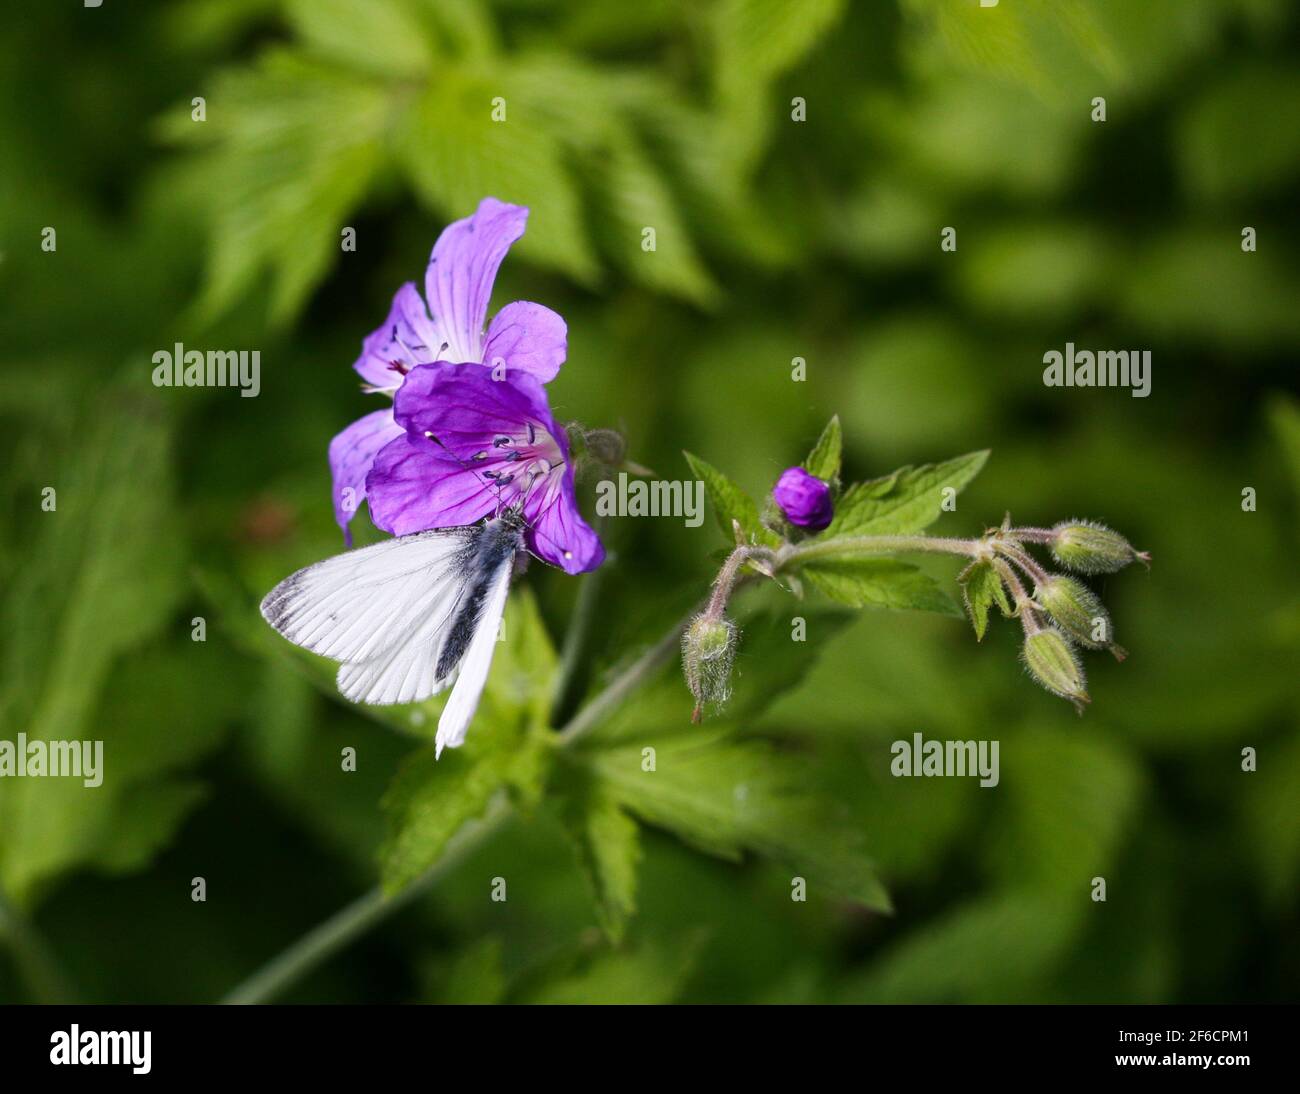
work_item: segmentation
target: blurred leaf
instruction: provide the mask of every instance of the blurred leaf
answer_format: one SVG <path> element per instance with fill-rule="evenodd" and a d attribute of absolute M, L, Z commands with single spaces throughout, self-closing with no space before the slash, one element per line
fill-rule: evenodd
<path fill-rule="evenodd" d="M 440 980 L 428 1001 L 433 1003 L 459 1005 L 488 1005 L 502 1002 L 507 993 L 507 984 L 502 962 L 502 943 L 499 937 L 489 937 L 462 947 L 452 961 L 451 966 Z"/>
<path fill-rule="evenodd" d="M 649 1005 L 670 1003 L 678 996 L 693 967 L 699 947 L 698 936 L 688 935 L 685 940 L 668 943 L 642 943 L 626 950 L 598 952 L 578 962 L 576 967 L 549 976 L 511 996 L 513 1002 L 536 1004 L 569 1005 L 632 1004 Z"/>
<path fill-rule="evenodd" d="M 712 9 L 715 96 L 726 123 L 716 135 L 739 171 L 750 171 L 765 145 L 774 119 L 789 117 L 789 107 L 772 103 L 768 87 L 774 79 L 799 61 L 840 18 L 845 8 L 844 0 L 806 0 L 795 6 L 780 0 L 724 0 Z"/>
<path fill-rule="evenodd" d="M 451 67 L 438 70 L 401 118 L 393 138 L 395 153 L 418 193 L 448 220 L 469 215 L 485 195 L 525 205 L 531 209 L 527 233 L 517 246 L 520 255 L 559 270 L 586 284 L 594 282 L 597 270 L 584 225 L 575 182 L 565 165 L 561 140 L 527 102 L 503 93 L 510 72 L 481 72 Z M 504 97 L 505 121 L 493 120 L 494 99 Z"/>
<path fill-rule="evenodd" d="M 766 742 L 720 739 L 712 732 L 656 741 L 655 770 L 643 770 L 642 746 L 583 751 L 582 757 L 612 797 L 646 822 L 672 831 L 688 843 L 708 853 L 737 860 L 745 849 L 775 858 L 807 874 L 812 892 L 820 889 L 879 910 L 889 910 L 889 899 L 861 850 L 856 834 L 845 830 L 808 781 L 804 763 L 795 755 L 782 755 Z"/>
<path fill-rule="evenodd" d="M 1262 193 L 1300 174 L 1300 76 L 1288 69 L 1249 68 L 1230 73 L 1202 90 L 1178 126 L 1180 168 L 1193 194 L 1210 200 L 1239 199 L 1247 195 L 1256 202 Z M 1268 103 L 1266 111 L 1258 108 L 1261 103 Z"/>
<path fill-rule="evenodd" d="M 823 541 L 838 536 L 855 536 L 916 533 L 922 531 L 941 515 L 945 488 L 960 492 L 981 470 L 989 454 L 985 449 L 935 465 L 902 468 L 888 475 L 848 487 L 837 503 L 835 518 L 823 535 Z"/>
<path fill-rule="evenodd" d="M 209 724 L 202 718 L 191 719 L 160 749 L 148 731 L 149 721 L 109 722 L 98 700 L 125 656 L 164 624 L 179 595 L 178 567 L 183 549 L 172 522 L 171 425 L 155 399 L 112 387 L 78 428 L 83 440 L 66 460 L 48 469 L 58 508 L 41 513 L 39 494 L 24 499 L 34 543 L 25 563 L 5 589 L 0 616 L 9 639 L 0 673 L 0 712 L 5 726 L 34 740 L 102 740 L 103 748 L 102 786 L 87 789 L 80 778 L 4 780 L 0 785 L 0 879 L 16 901 L 29 901 L 37 885 L 108 850 L 110 868 L 125 869 L 144 863 L 184 816 L 186 791 L 147 787 L 149 781 L 203 747 Z M 142 800 L 134 810 L 126 804 L 131 794 L 152 797 L 156 811 Z M 132 677 L 142 696 L 151 694 L 147 681 Z M 157 832 L 141 831 L 150 812 Z"/>
<path fill-rule="evenodd" d="M 883 953 L 873 968 L 850 981 L 842 995 L 843 1002 L 981 1003 L 1033 1001 L 1032 983 L 1047 976 L 1062 958 L 1080 925 L 1089 900 L 1085 890 L 1072 899 L 1013 889 L 962 904 L 928 924 L 916 928 Z"/>
<path fill-rule="evenodd" d="M 233 305 L 266 269 L 274 276 L 269 315 L 280 324 L 292 317 L 341 251 L 341 233 L 351 209 L 365 193 L 384 160 L 383 138 L 392 107 L 383 84 L 329 64 L 279 49 L 264 54 L 253 68 L 223 73 L 209 94 L 207 121 L 192 121 L 188 107 L 177 107 L 161 128 L 176 142 L 208 147 L 188 164 L 184 183 L 205 195 L 198 208 L 208 210 L 211 245 L 203 291 L 196 308 L 200 319 L 210 322 Z"/>
<path fill-rule="evenodd" d="M 1001 780 L 997 791 L 1007 802 L 999 815 L 996 836 L 989 843 L 989 854 L 1008 885 L 1030 884 L 1060 892 L 1084 905 L 1089 902 L 1089 888 L 1095 876 L 1111 877 L 1122 849 L 1122 841 L 1142 796 L 1143 780 L 1132 756 L 1125 750 L 1098 736 L 1066 736 L 1044 729 L 1002 738 L 1000 753 Z"/>
<path fill-rule="evenodd" d="M 435 45 L 417 13 L 419 6 L 417 0 L 370 0 L 360 5 L 354 0 L 287 0 L 287 13 L 294 30 L 311 52 L 323 58 L 375 76 L 415 78 L 427 73 L 435 61 Z"/>
<path fill-rule="evenodd" d="M 638 825 L 601 786 L 584 779 L 580 783 L 576 779 L 560 790 L 560 816 L 573 843 L 581 867 L 596 903 L 597 919 L 606 934 L 615 944 L 622 939 L 627 921 L 636 909 L 637 866 L 641 856 Z"/>

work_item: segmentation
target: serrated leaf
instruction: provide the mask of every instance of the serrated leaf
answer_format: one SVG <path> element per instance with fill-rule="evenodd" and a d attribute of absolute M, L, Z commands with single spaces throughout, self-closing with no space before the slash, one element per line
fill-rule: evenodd
<path fill-rule="evenodd" d="M 719 526 L 729 544 L 734 544 L 733 520 L 740 524 L 743 533 L 761 543 L 776 543 L 775 537 L 761 525 L 757 506 L 747 493 L 710 464 L 688 452 L 683 452 L 692 472 L 698 480 L 702 481 L 711 503 Z"/>
<path fill-rule="evenodd" d="M 829 422 L 803 464 L 804 469 L 810 474 L 834 485 L 839 478 L 842 454 L 842 433 L 839 419 L 837 414 Z"/>
<path fill-rule="evenodd" d="M 613 798 L 646 822 L 673 832 L 687 843 L 711 854 L 736 861 L 749 850 L 783 861 L 807 877 L 811 886 L 883 911 L 889 907 L 888 898 L 853 832 L 810 784 L 810 774 L 797 756 L 779 754 L 768 742 L 720 738 L 715 734 L 694 734 L 655 742 L 655 770 L 643 770 L 642 744 L 585 752 L 582 757 Z"/>
<path fill-rule="evenodd" d="M 637 869 L 641 856 L 639 826 L 599 784 L 585 778 L 576 778 L 556 792 L 561 794 L 560 817 L 575 849 L 579 863 L 595 900 L 598 923 L 613 943 L 622 940 L 628 919 L 636 910 Z"/>
<path fill-rule="evenodd" d="M 891 559 L 869 558 L 822 559 L 805 565 L 798 570 L 818 591 L 836 601 L 857 608 L 868 607 L 908 610 L 931 611 L 949 615 L 960 615 L 950 596 L 940 588 L 933 578 L 913 565 Z"/>
<path fill-rule="evenodd" d="M 530 806 L 540 798 L 552 752 L 547 720 L 557 659 L 529 590 L 512 591 L 504 626 L 505 641 L 499 645 L 484 692 L 463 748 L 449 751 L 438 761 L 433 745 L 415 751 L 404 762 L 382 802 L 391 832 L 380 852 L 382 878 L 386 891 L 397 892 L 438 860 L 450 840 L 465 823 L 482 816 L 497 793 L 507 791 Z"/>
<path fill-rule="evenodd" d="M 23 565 L 5 585 L 0 603 L 0 622 L 7 636 L 5 660 L 0 667 L 0 723 L 7 738 L 24 731 L 29 741 L 102 741 L 101 785 L 89 789 L 76 777 L 0 780 L 0 880 L 15 901 L 26 905 L 40 886 L 76 866 L 97 864 L 123 869 L 142 864 L 169 838 L 186 811 L 178 802 L 187 792 L 165 789 L 170 771 L 192 761 L 220 738 L 219 716 L 180 707 L 180 726 L 162 743 L 149 730 L 158 708 L 152 703 L 134 717 L 123 718 L 117 696 L 161 690 L 160 701 L 174 690 L 175 678 L 159 681 L 152 674 L 160 662 L 144 644 L 163 627 L 181 592 L 179 570 L 185 547 L 172 514 L 172 426 L 156 397 L 111 387 L 97 395 L 93 409 L 72 425 L 78 441 L 56 465 L 57 508 L 37 515 Z M 145 833 L 126 804 L 134 794 L 168 800 L 152 813 L 154 831 Z"/>
<path fill-rule="evenodd" d="M 1012 610 L 1010 601 L 1001 580 L 991 562 L 984 561 L 973 564 L 968 570 L 962 585 L 963 597 L 978 640 L 982 640 L 986 631 L 990 607 L 996 603 L 1005 615 L 1010 615 Z"/>
<path fill-rule="evenodd" d="M 839 536 L 850 536 L 917 533 L 925 529 L 941 515 L 945 489 L 950 488 L 959 493 L 981 470 L 989 455 L 988 450 L 980 450 L 941 463 L 902 468 L 878 479 L 850 486 L 838 500 L 834 519 L 823 535 L 823 540 Z"/>
<path fill-rule="evenodd" d="M 281 49 L 266 52 L 253 67 L 222 74 L 209 97 L 208 120 L 198 124 L 178 108 L 163 125 L 164 132 L 179 142 L 209 147 L 188 164 L 180 185 L 203 197 L 198 207 L 208 211 L 211 244 L 202 292 L 195 313 L 209 322 L 231 307 L 266 271 L 272 274 L 270 313 L 275 322 L 288 322 L 326 273 L 332 260 L 340 253 L 340 236 L 347 214 L 368 189 L 386 154 L 382 141 L 392 110 L 389 91 L 380 81 Z"/>
<path fill-rule="evenodd" d="M 419 194 L 446 220 L 468 216 L 486 194 L 531 208 L 527 232 L 514 249 L 523 257 L 561 271 L 589 286 L 595 282 L 598 269 L 582 214 L 576 182 L 565 164 L 561 138 L 524 103 L 503 94 L 503 82 L 511 74 L 477 73 L 451 68 L 439 71 L 399 121 L 392 142 L 395 153 Z M 493 100 L 499 96 L 507 98 L 505 121 L 492 120 Z"/>

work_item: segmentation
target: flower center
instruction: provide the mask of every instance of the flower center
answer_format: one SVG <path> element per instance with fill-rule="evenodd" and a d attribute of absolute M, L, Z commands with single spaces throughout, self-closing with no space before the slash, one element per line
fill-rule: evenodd
<path fill-rule="evenodd" d="M 475 453 L 475 462 L 489 464 L 480 473 L 504 492 L 508 490 L 512 497 L 522 496 L 526 500 L 536 491 L 548 495 L 563 475 L 564 457 L 558 441 L 541 425 L 530 420 L 524 423 L 518 431 L 494 435 L 491 449 Z"/>

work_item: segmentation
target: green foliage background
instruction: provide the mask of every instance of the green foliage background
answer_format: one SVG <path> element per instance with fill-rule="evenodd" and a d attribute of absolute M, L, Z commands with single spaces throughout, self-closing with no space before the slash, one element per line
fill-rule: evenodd
<path fill-rule="evenodd" d="M 1297 552 L 1300 102 L 1296 16 L 1285 0 L 1009 0 L 983 11 L 974 0 L 644 0 L 634 5 L 526 0 L 204 0 L 148 5 L 23 4 L 0 28 L 0 500 L 0 730 L 107 742 L 104 787 L 41 779 L 0 783 L 0 881 L 9 901 L 0 1000 L 57 996 L 23 936 L 40 934 L 86 1000 L 199 1001 L 216 998 L 305 931 L 382 878 L 396 887 L 431 862 L 456 826 L 509 787 L 513 817 L 421 899 L 292 989 L 296 1001 L 1196 1001 L 1294 998 L 1300 975 L 1300 775 Z M 551 391 L 559 415 L 624 429 L 634 458 L 668 479 L 687 477 L 686 448 L 758 496 L 840 415 L 846 482 L 989 447 L 989 462 L 936 532 L 972 536 L 1010 511 L 1026 524 L 1088 515 L 1122 529 L 1156 564 L 1102 583 L 1129 662 L 1090 658 L 1094 704 L 1082 720 L 1023 676 L 1015 627 L 994 620 L 984 641 L 944 614 L 830 611 L 810 592 L 808 647 L 787 641 L 792 601 L 764 591 L 750 597 L 731 716 L 692 731 L 687 690 L 671 669 L 601 728 L 578 759 L 552 755 L 545 693 L 580 583 L 535 565 L 513 607 L 485 711 L 463 751 L 430 764 L 420 718 L 350 710 L 255 617 L 256 598 L 292 569 L 336 551 L 324 445 L 372 403 L 347 367 L 402 280 L 419 279 L 437 232 L 489 194 L 531 206 L 529 232 L 504 266 L 494 301 L 544 301 L 569 321 L 570 359 Z M 614 520 L 593 648 L 579 681 L 592 694 L 705 592 L 722 545 L 714 522 Z M 174 344 L 262 350 L 262 394 L 151 388 L 149 355 Z M 889 743 L 913 735 L 1001 740 L 1002 785 L 889 777 Z M 1044 388 L 1041 354 L 1065 344 L 1153 350 L 1153 394 Z M 660 748 L 655 782 L 631 778 L 645 742 Z M 792 874 L 810 879 L 807 903 L 789 900 Z M 958 228 L 957 253 L 939 251 L 942 226 Z M 1242 226 L 1258 229 L 1258 253 L 1240 251 Z M 1258 749 L 1258 773 L 1240 771 L 1242 747 Z M 40 512 L 43 487 L 57 487 L 58 513 Z M 340 252 L 341 227 L 357 228 L 357 252 Z M 950 590 L 956 563 L 926 565 Z M 488 900 L 495 876 L 508 878 L 508 901 Z M 1106 904 L 1088 899 L 1096 875 L 1108 879 Z M 357 773 L 339 771 L 345 746 L 358 749 Z M 642 226 L 657 228 L 657 252 L 640 250 Z"/>

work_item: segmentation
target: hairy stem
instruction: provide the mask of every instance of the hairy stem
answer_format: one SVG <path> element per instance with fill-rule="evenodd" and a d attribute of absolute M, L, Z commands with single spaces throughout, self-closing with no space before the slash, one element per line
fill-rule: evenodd
<path fill-rule="evenodd" d="M 922 536 L 892 535 L 840 537 L 787 546 L 775 554 L 778 568 L 784 569 L 804 564 L 810 561 L 914 553 L 943 553 L 960 555 L 973 558 L 978 557 L 981 547 L 981 540 Z"/>

